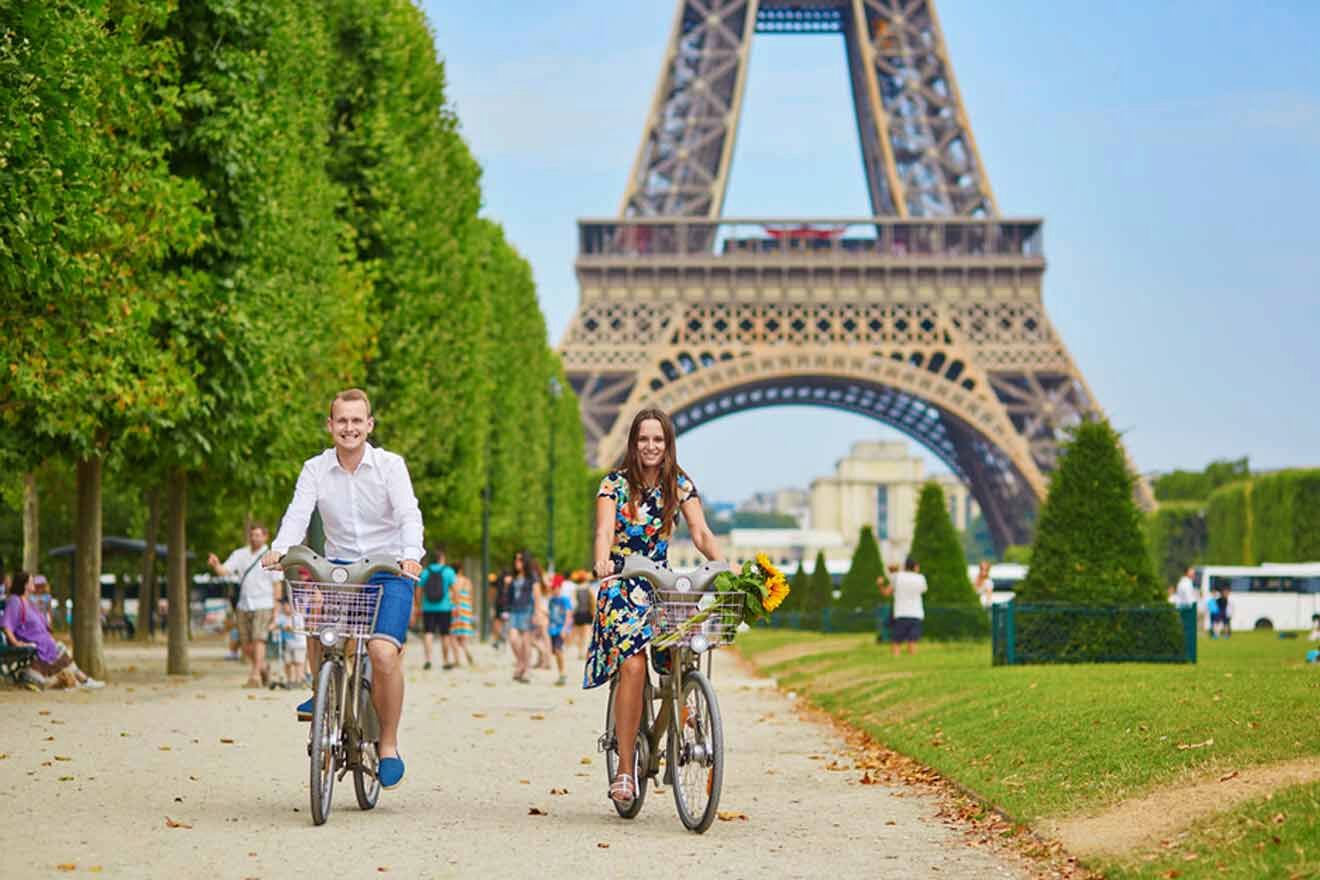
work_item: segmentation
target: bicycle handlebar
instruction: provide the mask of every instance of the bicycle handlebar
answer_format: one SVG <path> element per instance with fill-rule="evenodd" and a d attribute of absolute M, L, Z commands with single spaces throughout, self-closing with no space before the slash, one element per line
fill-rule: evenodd
<path fill-rule="evenodd" d="M 291 546 L 277 564 L 289 580 L 301 580 L 297 577 L 290 577 L 290 570 L 302 567 L 311 572 L 311 580 L 322 583 L 347 584 L 366 584 L 376 573 L 386 573 L 409 578 L 398 565 L 392 562 L 364 559 L 354 563 L 346 564 L 335 563 L 322 557 L 310 548 L 302 545 Z"/>
<path fill-rule="evenodd" d="M 616 576 L 625 579 L 635 577 L 645 579 L 657 590 L 689 592 L 706 592 L 717 574 L 731 570 L 728 563 L 721 561 L 707 561 L 700 567 L 684 572 L 662 568 L 649 558 L 639 555 L 627 556 L 621 565 L 615 564 Z"/>

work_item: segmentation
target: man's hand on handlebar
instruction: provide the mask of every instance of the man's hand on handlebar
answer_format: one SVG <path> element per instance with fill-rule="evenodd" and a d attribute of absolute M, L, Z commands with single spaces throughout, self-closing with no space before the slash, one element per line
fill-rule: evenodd
<path fill-rule="evenodd" d="M 421 564 L 415 560 L 406 559 L 399 562 L 399 566 L 405 574 L 415 579 L 419 577 L 422 570 Z"/>
<path fill-rule="evenodd" d="M 272 550 L 266 553 L 262 558 L 261 562 L 263 569 L 269 570 L 278 567 L 282 554 Z"/>

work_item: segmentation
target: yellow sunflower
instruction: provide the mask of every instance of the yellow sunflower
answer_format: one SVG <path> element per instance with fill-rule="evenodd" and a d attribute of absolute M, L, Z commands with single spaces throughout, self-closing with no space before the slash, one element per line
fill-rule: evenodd
<path fill-rule="evenodd" d="M 778 578 L 784 578 L 783 574 L 775 567 L 767 555 L 763 552 L 756 555 L 756 563 L 764 575 L 767 579 Z"/>
<path fill-rule="evenodd" d="M 779 607 L 790 592 L 789 584 L 782 574 L 778 574 L 768 579 L 766 584 L 767 592 L 763 607 L 768 612 L 773 612 Z"/>

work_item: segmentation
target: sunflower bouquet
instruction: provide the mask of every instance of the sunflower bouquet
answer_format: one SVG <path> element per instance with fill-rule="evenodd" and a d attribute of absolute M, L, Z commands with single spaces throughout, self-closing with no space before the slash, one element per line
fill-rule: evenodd
<path fill-rule="evenodd" d="M 754 561 L 745 562 L 741 568 L 719 573 L 712 582 L 715 593 L 724 595 L 723 601 L 716 601 L 713 594 L 709 594 L 697 603 L 697 612 L 671 631 L 658 636 L 652 643 L 657 648 L 666 648 L 678 643 L 690 632 L 715 617 L 725 632 L 733 633 L 741 622 L 753 623 L 767 618 L 779 607 L 791 591 L 786 577 L 764 553 L 758 553 Z M 728 601 L 727 596 L 741 593 L 741 601 Z"/>

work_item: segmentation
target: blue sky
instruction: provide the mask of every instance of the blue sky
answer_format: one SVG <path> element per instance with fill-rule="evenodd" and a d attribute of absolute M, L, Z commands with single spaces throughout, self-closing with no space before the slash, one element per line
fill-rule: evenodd
<path fill-rule="evenodd" d="M 1252 4 L 1182 0 L 1115 3 L 940 0 L 938 7 L 958 82 L 1002 215 L 1046 218 L 1046 308 L 1141 470 L 1202 466 L 1211 459 L 1249 455 L 1255 468 L 1320 464 L 1320 394 L 1316 385 L 1320 325 L 1320 4 L 1302 1 Z M 483 166 L 487 213 L 533 264 L 553 343 L 557 343 L 576 306 L 577 290 L 572 270 L 576 218 L 616 215 L 657 77 L 674 10 L 671 0 L 569 0 L 552 4 L 509 0 L 478 6 L 456 0 L 425 0 L 465 135 Z M 869 214 L 840 36 L 758 36 L 725 210 L 730 215 L 860 216 Z M 711 497 L 735 500 L 774 485 L 803 485 L 831 468 L 853 440 L 889 434 L 876 422 L 827 410 L 771 409 L 725 418 L 681 438 L 681 459 Z"/>

